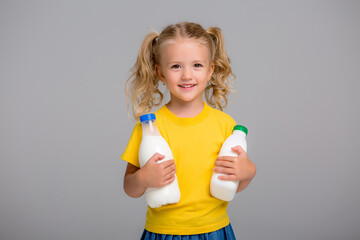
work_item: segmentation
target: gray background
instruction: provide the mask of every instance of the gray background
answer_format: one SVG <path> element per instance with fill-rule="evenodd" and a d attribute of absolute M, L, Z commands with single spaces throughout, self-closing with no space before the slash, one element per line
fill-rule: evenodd
<path fill-rule="evenodd" d="M 184 20 L 198 22 L 205 27 L 216 26 L 223 28 L 227 48 L 237 80 L 226 112 L 249 128 L 248 154 L 259 170 L 251 185 L 231 202 L 228 210 L 237 238 L 250 240 L 313 239 L 360 239 L 359 134 L 360 44 L 360 1 L 202 1 L 160 1 L 153 1 L 76 1 L 0 1 L 0 108 L 1 112 L 0 125 L 0 240 L 93 240 L 138 239 L 143 229 L 146 211 L 144 198 L 132 199 L 126 196 L 122 188 L 125 163 L 118 158 L 125 148 L 134 124 L 127 116 L 124 92 L 124 83 L 135 60 L 141 41 L 151 28 L 161 31 L 166 25 Z"/>

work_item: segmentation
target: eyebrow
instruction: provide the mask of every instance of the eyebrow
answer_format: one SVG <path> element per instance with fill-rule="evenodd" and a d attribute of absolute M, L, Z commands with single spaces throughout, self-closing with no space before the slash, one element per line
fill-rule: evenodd
<path fill-rule="evenodd" d="M 204 63 L 207 61 L 205 60 L 195 60 L 191 62 L 194 63 L 198 63 L 199 62 Z M 167 63 L 170 65 L 171 64 L 179 63 L 183 63 L 180 61 L 171 61 Z"/>

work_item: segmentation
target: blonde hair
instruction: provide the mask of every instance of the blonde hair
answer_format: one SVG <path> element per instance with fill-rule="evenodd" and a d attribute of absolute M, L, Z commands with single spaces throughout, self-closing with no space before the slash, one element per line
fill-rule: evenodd
<path fill-rule="evenodd" d="M 132 73 L 126 82 L 125 91 L 129 113 L 129 104 L 134 118 L 138 120 L 141 115 L 150 112 L 153 107 L 162 104 L 163 100 L 163 94 L 158 88 L 159 82 L 155 70 L 155 65 L 160 63 L 160 47 L 165 41 L 178 38 L 192 38 L 197 39 L 207 46 L 210 50 L 211 62 L 214 63 L 214 71 L 208 85 L 205 89 L 205 97 L 208 104 L 213 107 L 222 110 L 227 104 L 227 95 L 230 93 L 231 81 L 230 77 L 235 78 L 230 66 L 230 60 L 225 49 L 224 42 L 224 37 L 221 29 L 217 27 L 211 27 L 206 30 L 199 24 L 188 22 L 180 22 L 180 23 L 169 25 L 159 34 L 154 31 L 146 35 L 141 45 L 136 62 L 131 69 Z"/>

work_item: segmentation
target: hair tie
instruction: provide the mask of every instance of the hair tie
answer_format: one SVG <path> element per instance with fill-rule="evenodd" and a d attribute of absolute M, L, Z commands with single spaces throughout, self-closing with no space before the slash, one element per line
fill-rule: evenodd
<path fill-rule="evenodd" d="M 152 45 L 157 45 L 158 44 L 158 40 L 159 36 L 156 36 L 152 41 Z"/>
<path fill-rule="evenodd" d="M 158 32 L 156 38 L 155 36 L 155 41 L 158 42 L 160 34 Z"/>

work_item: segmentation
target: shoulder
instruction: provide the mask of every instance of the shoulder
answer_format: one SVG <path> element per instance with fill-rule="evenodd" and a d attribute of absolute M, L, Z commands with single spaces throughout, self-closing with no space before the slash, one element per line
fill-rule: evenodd
<path fill-rule="evenodd" d="M 141 122 L 139 121 L 137 121 L 134 126 L 133 128 L 133 132 L 139 132 L 140 130 L 140 133 L 142 129 Z"/>
<path fill-rule="evenodd" d="M 138 140 L 142 138 L 142 127 L 140 121 L 137 121 L 134 126 L 130 137 L 130 141 L 140 141 Z"/>
<path fill-rule="evenodd" d="M 212 107 L 210 112 L 208 124 L 211 125 L 212 129 L 217 129 L 217 131 L 219 131 L 221 135 L 223 140 L 230 136 L 236 123 L 232 116 L 220 110 L 213 108 Z"/>
<path fill-rule="evenodd" d="M 216 118 L 222 122 L 228 123 L 231 124 L 236 124 L 236 122 L 233 118 L 233 117 L 226 113 L 220 110 L 213 108 L 209 106 L 211 109 L 211 114 Z"/>
<path fill-rule="evenodd" d="M 233 129 L 236 124 L 236 121 L 228 114 L 224 112 L 214 108 L 211 108 L 209 119 L 209 125 L 210 123 L 213 127 L 219 129 L 227 138 L 230 134 L 231 135 Z"/>

